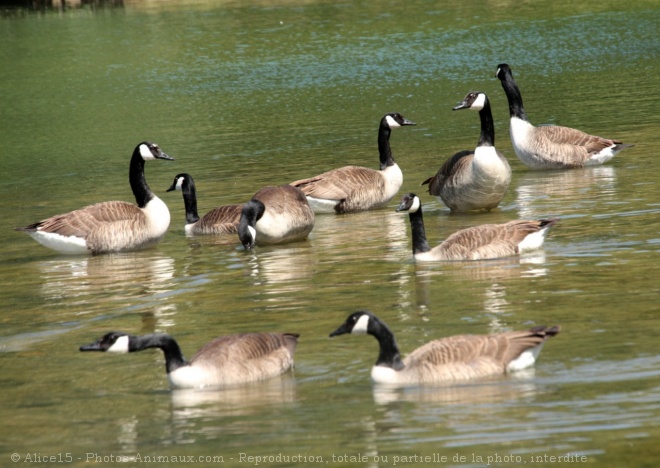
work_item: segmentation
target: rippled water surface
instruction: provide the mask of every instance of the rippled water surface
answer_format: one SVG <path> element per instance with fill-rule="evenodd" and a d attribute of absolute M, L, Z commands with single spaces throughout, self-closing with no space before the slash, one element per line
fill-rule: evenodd
<path fill-rule="evenodd" d="M 178 467 L 181 457 L 239 466 L 255 465 L 261 455 L 262 466 L 289 466 L 320 461 L 343 466 L 460 466 L 550 464 L 554 455 L 605 466 L 655 466 L 660 458 L 660 355 L 658 349 L 660 166 L 657 150 L 659 73 L 658 6 L 653 2 L 462 2 L 455 6 L 413 0 L 406 2 L 126 2 L 123 7 L 85 6 L 60 10 L 2 10 L 0 15 L 1 181 L 0 382 L 0 465 L 9 466 L 11 460 L 50 462 L 49 456 L 75 465 L 162 456 Z M 418 124 L 392 132 L 392 150 L 405 175 L 401 194 L 414 191 L 422 197 L 428 238 L 434 245 L 457 229 L 481 223 L 560 216 L 541 251 L 521 258 L 471 263 L 416 265 L 412 260 L 408 217 L 394 211 L 399 197 L 383 210 L 346 216 L 319 216 L 309 241 L 243 252 L 236 238 L 185 238 L 181 192 L 165 193 L 176 173 L 188 172 L 196 179 L 201 213 L 219 205 L 245 201 L 263 185 L 282 184 L 349 163 L 377 168 L 376 131 L 381 116 L 395 110 Z M 524 374 L 437 388 L 392 390 L 374 388 L 368 377 L 378 349 L 372 337 L 327 337 L 352 310 L 369 308 L 390 325 L 404 354 L 432 339 L 455 334 L 494 332 L 561 323 L 562 333 L 548 342 L 535 369 Z M 218 334 L 264 330 L 301 332 L 294 373 L 266 383 L 221 391 L 170 391 L 159 351 L 124 356 L 78 353 L 78 347 L 113 329 L 138 334 L 157 332 L 174 334 L 187 357 Z M 149 186 L 169 205 L 173 220 L 165 240 L 150 250 L 94 257 L 66 257 L 47 250 L 12 228 L 98 201 L 133 199 L 126 178 L 131 150 L 142 140 L 157 141 L 175 160 L 146 163 Z M 500 209 L 489 213 L 452 215 L 419 186 L 449 155 L 475 146 L 480 128 L 476 112 L 451 113 L 451 108 L 473 89 L 488 93 L 493 107 L 498 147 L 512 163 L 513 181 Z M 570 126 L 636 144 L 603 166 L 563 172 L 529 172 L 515 157 L 509 140 L 507 103 L 494 71 L 498 63 L 509 62 L 520 86 L 530 121 Z"/>

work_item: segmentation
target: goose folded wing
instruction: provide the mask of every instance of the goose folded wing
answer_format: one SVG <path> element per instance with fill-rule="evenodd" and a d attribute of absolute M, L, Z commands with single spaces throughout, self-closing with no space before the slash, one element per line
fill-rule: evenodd
<path fill-rule="evenodd" d="M 355 166 L 348 166 L 327 172 L 312 178 L 300 180 L 292 183 L 291 185 L 298 187 L 308 196 L 323 199 L 342 200 L 347 198 L 356 190 L 367 187 L 372 187 L 375 185 L 382 186 L 383 182 L 379 172 L 375 170 L 367 168 Z"/>
<path fill-rule="evenodd" d="M 88 206 L 65 214 L 54 216 L 38 223 L 32 225 L 35 229 L 58 234 L 65 236 L 73 236 L 84 237 L 90 232 L 99 228 L 99 226 L 125 222 L 133 219 L 143 212 L 135 205 L 130 203 L 119 201 L 111 201 Z"/>

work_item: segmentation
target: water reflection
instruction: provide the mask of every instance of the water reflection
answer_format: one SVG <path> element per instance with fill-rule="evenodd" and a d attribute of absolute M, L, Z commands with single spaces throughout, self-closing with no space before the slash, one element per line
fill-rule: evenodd
<path fill-rule="evenodd" d="M 502 281 L 519 278 L 538 278 L 548 274 L 545 251 L 540 250 L 518 257 L 512 257 L 485 261 L 469 262 L 457 262 L 437 264 L 423 263 L 415 263 L 415 276 L 414 280 L 416 304 L 417 308 L 425 310 L 431 306 L 432 289 L 437 281 L 437 276 L 451 276 L 459 283 L 468 283 L 473 285 L 472 290 L 479 288 L 483 285 L 484 295 L 484 310 L 496 314 L 502 312 L 508 303 L 505 299 L 506 289 Z"/>
<path fill-rule="evenodd" d="M 262 247 L 250 252 L 245 252 L 247 273 L 253 280 L 255 285 L 264 284 L 278 287 L 271 289 L 272 292 L 297 291 L 307 286 L 306 281 L 312 277 L 316 267 L 317 262 L 307 242 L 288 244 L 284 246 Z"/>
<path fill-rule="evenodd" d="M 296 381 L 292 374 L 288 373 L 271 379 L 246 385 L 240 385 L 217 389 L 176 389 L 172 391 L 172 416 L 175 421 L 185 421 L 191 418 L 246 415 L 259 413 L 264 406 L 277 405 L 294 402 L 296 398 Z"/>
<path fill-rule="evenodd" d="M 42 279 L 41 292 L 46 301 L 65 301 L 67 307 L 82 306 L 86 308 L 77 313 L 88 313 L 95 305 L 107 307 L 107 302 L 112 301 L 122 302 L 132 297 L 138 297 L 147 302 L 152 299 L 161 297 L 174 291 L 176 287 L 174 282 L 175 268 L 174 258 L 161 255 L 133 253 L 123 253 L 99 256 L 59 258 L 40 262 L 37 265 Z"/>
<path fill-rule="evenodd" d="M 402 402 L 423 403 L 434 403 L 443 405 L 496 403 L 511 399 L 518 399 L 535 395 L 538 391 L 534 380 L 535 368 L 530 368 L 523 371 L 511 374 L 504 379 L 480 381 L 475 383 L 461 384 L 452 384 L 418 387 L 396 387 L 375 385 L 373 389 L 373 397 L 376 404 L 381 405 L 393 405 L 392 409 Z"/>
<path fill-rule="evenodd" d="M 529 171 L 518 178 L 518 182 L 516 199 L 519 212 L 518 217 L 522 219 L 535 219 L 553 215 L 582 214 L 588 213 L 596 201 L 611 200 L 616 200 L 616 172 L 613 166 L 596 166 L 564 171 Z"/>

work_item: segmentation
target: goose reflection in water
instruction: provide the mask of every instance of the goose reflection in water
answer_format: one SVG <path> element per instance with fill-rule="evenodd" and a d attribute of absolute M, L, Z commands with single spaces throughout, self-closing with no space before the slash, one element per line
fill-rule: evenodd
<path fill-rule="evenodd" d="M 78 315 L 96 314 L 100 311 L 107 312 L 110 303 L 120 309 L 130 308 L 131 312 L 143 307 L 147 312 L 143 316 L 148 331 L 153 328 L 160 328 L 173 325 L 173 317 L 176 313 L 176 306 L 172 303 L 164 303 L 158 298 L 177 289 L 174 279 L 175 271 L 175 261 L 170 257 L 136 253 L 120 253 L 80 258 L 62 258 L 38 263 L 42 280 L 42 294 L 45 300 L 72 311 Z"/>
<path fill-rule="evenodd" d="M 596 200 L 616 200 L 617 196 L 616 185 L 617 180 L 615 167 L 609 166 L 597 166 L 568 171 L 531 171 L 525 173 L 517 179 L 516 200 L 519 212 L 517 217 L 534 219 L 557 212 L 557 203 L 561 203 L 563 219 L 568 215 L 589 212 Z"/>
<path fill-rule="evenodd" d="M 435 403 L 445 405 L 461 404 L 474 405 L 489 403 L 498 403 L 512 399 L 517 400 L 535 395 L 538 390 L 534 381 L 535 369 L 532 367 L 506 376 L 489 379 L 483 379 L 476 383 L 464 384 L 452 384 L 418 387 L 404 387 L 398 388 L 390 386 L 374 385 L 373 390 L 374 403 L 381 405 L 390 405 L 402 402 L 421 403 Z"/>
<path fill-rule="evenodd" d="M 500 300 L 493 300 L 494 297 L 501 298 L 505 293 L 506 288 L 501 281 L 519 278 L 538 278 L 548 274 L 545 251 L 540 250 L 518 257 L 513 257 L 475 262 L 456 262 L 439 264 L 425 263 L 416 263 L 414 283 L 415 290 L 416 306 L 422 309 L 428 309 L 433 306 L 431 297 L 433 289 L 437 287 L 437 276 L 447 276 L 452 277 L 452 281 L 473 284 L 475 289 L 484 283 L 484 309 L 494 313 L 502 311 L 502 304 Z"/>
<path fill-rule="evenodd" d="M 43 281 L 42 288 L 45 299 L 60 299 L 64 297 L 74 298 L 82 296 L 101 294 L 108 300 L 108 294 L 115 292 L 118 297 L 126 297 L 130 289 L 137 288 L 141 294 L 147 293 L 163 293 L 173 290 L 175 286 L 172 282 L 174 275 L 174 261 L 171 257 L 148 255 L 142 255 L 134 253 L 120 253 L 101 256 L 78 258 L 60 258 L 53 260 L 40 262 L 38 266 Z"/>

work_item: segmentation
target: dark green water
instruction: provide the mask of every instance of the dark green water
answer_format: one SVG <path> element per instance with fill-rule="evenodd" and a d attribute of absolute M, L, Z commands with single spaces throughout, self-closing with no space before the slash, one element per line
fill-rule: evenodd
<path fill-rule="evenodd" d="M 415 0 L 404 2 L 127 2 L 124 8 L 75 8 L 62 11 L 9 11 L 0 16 L 0 159 L 5 173 L 0 182 L 1 229 L 0 328 L 0 466 L 53 455 L 76 466 L 139 456 L 212 457 L 234 466 L 254 466 L 247 456 L 282 456 L 261 466 L 292 466 L 319 456 L 328 464 L 347 466 L 482 466 L 557 465 L 544 457 L 572 455 L 603 466 L 654 466 L 660 458 L 660 359 L 655 331 L 659 329 L 659 203 L 657 138 L 660 10 L 654 2 L 461 2 L 460 7 Z M 181 193 L 165 193 L 176 173 L 189 172 L 197 182 L 200 212 L 246 200 L 263 185 L 285 183 L 349 163 L 377 167 L 376 130 L 381 115 L 396 110 L 419 125 L 392 133 L 392 150 L 405 175 L 401 193 L 414 191 L 423 197 L 428 236 L 433 245 L 455 230 L 479 223 L 551 216 L 562 217 L 540 253 L 525 258 L 467 264 L 414 265 L 407 217 L 388 209 L 348 216 L 319 216 L 309 241 L 242 252 L 237 239 L 185 238 Z M 404 353 L 434 338 L 461 333 L 486 333 L 545 324 L 562 324 L 562 333 L 548 343 L 533 373 L 433 390 L 378 391 L 368 379 L 378 349 L 373 338 L 327 337 L 351 310 L 370 308 L 391 326 Z M 221 334 L 258 330 L 301 332 L 294 374 L 267 384 L 219 392 L 171 392 L 168 387 L 161 353 L 148 352 L 127 356 L 79 354 L 78 347 L 111 330 L 172 333 L 189 358 L 201 345 Z M 169 206 L 173 220 L 164 242 L 147 251 L 89 258 L 58 256 L 12 228 L 97 201 L 132 198 L 127 179 L 129 153 L 142 140 L 155 141 L 177 161 L 147 163 L 148 183 Z M 475 146 L 480 128 L 476 113 L 450 111 L 471 89 L 487 92 L 494 108 L 497 147 L 509 158 L 514 179 L 500 209 L 487 214 L 451 215 L 419 186 L 452 153 Z M 530 172 L 515 158 L 509 141 L 506 99 L 494 72 L 501 61 L 511 64 L 533 123 L 556 123 L 637 144 L 604 166 L 568 172 Z"/>

